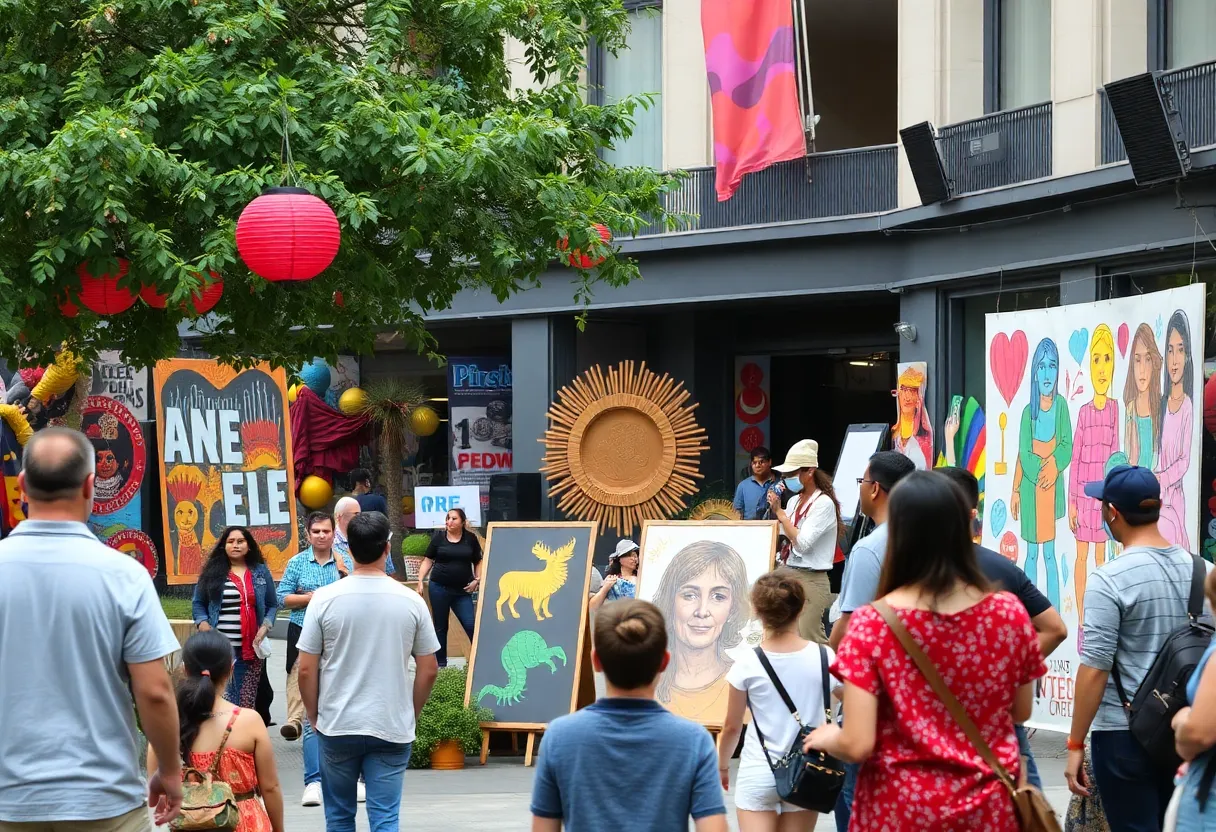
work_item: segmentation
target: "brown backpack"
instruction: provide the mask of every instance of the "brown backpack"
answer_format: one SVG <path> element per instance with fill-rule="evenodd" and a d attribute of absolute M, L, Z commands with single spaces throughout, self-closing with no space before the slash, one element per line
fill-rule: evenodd
<path fill-rule="evenodd" d="M 181 814 L 170 823 L 170 828 L 184 832 L 198 832 L 224 830 L 231 832 L 237 828 L 240 818 L 236 797 L 230 784 L 219 779 L 219 768 L 224 750 L 239 710 L 235 708 L 226 727 L 212 764 L 205 772 L 189 766 L 182 767 L 183 795 Z"/>
<path fill-rule="evenodd" d="M 908 655 L 914 662 L 981 757 L 990 767 L 1010 793 L 1022 832 L 1061 832 L 1060 824 L 1053 810 L 1040 790 L 1030 785 L 1018 786 L 1007 770 L 1003 767 L 962 705 L 951 692 L 930 660 L 885 600 L 877 600 L 873 605 L 886 622 Z"/>

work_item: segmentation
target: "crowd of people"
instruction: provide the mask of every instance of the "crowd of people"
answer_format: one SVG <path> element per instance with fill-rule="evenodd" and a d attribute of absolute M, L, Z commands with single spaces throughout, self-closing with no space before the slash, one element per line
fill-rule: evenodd
<path fill-rule="evenodd" d="M 839 619 L 823 626 L 833 593 L 824 587 L 841 541 L 840 508 L 810 440 L 796 444 L 778 470 L 785 479 L 743 496 L 778 521 L 786 539 L 778 568 L 753 582 L 749 602 L 764 631 L 760 644 L 731 652 L 726 718 L 717 747 L 707 730 L 660 705 L 659 680 L 672 658 L 668 626 L 657 606 L 635 598 L 638 549 L 630 540 L 618 544 L 601 584 L 592 586 L 592 666 L 604 675 L 606 696 L 547 727 L 530 800 L 534 830 L 619 828 L 725 830 L 727 793 L 731 793 L 742 832 L 807 832 L 818 814 L 781 786 L 773 770 L 792 754 L 820 755 L 840 773 L 827 796 L 841 830 L 1015 830 L 1021 828 L 1011 790 L 1038 778 L 1023 729 L 1046 657 L 1069 636 L 1058 613 L 1014 563 L 974 543 L 978 484 L 964 469 L 920 471 L 900 452 L 877 452 L 858 482 L 862 510 L 877 526 L 853 546 L 839 585 Z M 182 815 L 197 820 L 204 783 L 240 832 L 282 832 L 283 794 L 260 700 L 270 627 L 280 607 L 291 611 L 287 634 L 288 708 L 281 735 L 304 742 L 304 803 L 323 806 L 326 830 L 352 831 L 361 799 L 374 832 L 399 829 L 403 779 L 419 714 L 444 661 L 444 636 L 419 592 L 390 577 L 392 534 L 386 516 L 355 497 L 306 520 L 310 548 L 291 559 L 277 588 L 248 529 L 227 528 L 204 563 L 193 602 L 197 632 L 180 646 L 141 565 L 102 544 L 87 530 L 94 494 L 93 448 L 80 433 L 52 427 L 29 440 L 20 481 L 30 514 L 0 548 L 0 832 L 136 832 Z M 1202 597 L 1216 601 L 1211 566 L 1165 540 L 1157 528 L 1162 490 L 1150 470 L 1124 465 L 1085 487 L 1122 552 L 1089 576 L 1066 779 L 1077 798 L 1100 796 L 1110 830 L 1162 830 L 1169 808 L 1178 831 L 1216 829 L 1216 812 L 1208 810 L 1216 765 L 1216 677 Z M 482 546 L 457 509 L 431 543 L 423 568 L 432 606 L 472 631 L 472 597 L 480 583 Z M 1160 697 L 1154 740 L 1129 725 L 1128 707 L 1146 683 L 1164 689 L 1160 657 L 1176 658 L 1203 646 L 1187 667 L 1181 708 Z M 140 774 L 135 720 L 147 741 L 146 780 Z M 181 672 L 174 683 L 163 660 L 181 649 Z M 732 780 L 731 757 L 745 731 L 740 762 Z"/>

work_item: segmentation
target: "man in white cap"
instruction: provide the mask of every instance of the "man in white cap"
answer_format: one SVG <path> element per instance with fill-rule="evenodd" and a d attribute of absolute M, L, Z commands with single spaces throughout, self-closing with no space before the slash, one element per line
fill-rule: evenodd
<path fill-rule="evenodd" d="M 829 574 L 833 566 L 842 529 L 838 505 L 829 475 L 818 470 L 818 443 L 806 438 L 792 446 L 783 464 L 775 466 L 775 470 L 784 476 L 783 487 L 795 495 L 785 508 L 781 508 L 779 493 L 771 490 L 767 496 L 771 509 L 788 541 L 782 546 L 781 562 L 797 571 L 808 600 L 799 619 L 799 630 L 802 637 L 820 643 L 827 643 L 823 622 L 824 614 L 832 602 Z"/>
<path fill-rule="evenodd" d="M 610 557 L 609 565 L 601 585 L 593 594 L 589 605 L 592 612 L 596 611 L 606 601 L 636 598 L 636 579 L 639 563 L 639 546 L 630 539 L 621 539 Z"/>

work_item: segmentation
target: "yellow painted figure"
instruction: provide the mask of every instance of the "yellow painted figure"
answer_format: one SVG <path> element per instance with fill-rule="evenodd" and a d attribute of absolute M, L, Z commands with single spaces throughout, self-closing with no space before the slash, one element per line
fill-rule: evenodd
<path fill-rule="evenodd" d="M 176 574 L 183 576 L 198 575 L 201 569 L 203 560 L 203 551 L 197 530 L 201 518 L 197 502 L 205 485 L 205 478 L 199 469 L 191 465 L 179 465 L 171 470 L 166 478 L 166 485 L 173 513 L 173 521 L 177 531 L 176 561 L 177 565 Z"/>
<path fill-rule="evenodd" d="M 1106 462 L 1119 448 L 1120 419 L 1118 401 L 1109 396 L 1114 376 L 1114 336 L 1107 324 L 1101 324 L 1094 331 L 1090 345 L 1090 377 L 1094 393 L 1092 401 L 1083 405 L 1078 412 L 1069 471 L 1068 521 L 1075 538 L 1074 588 L 1079 620 L 1083 620 L 1083 601 L 1087 580 L 1089 549 L 1093 546 L 1096 567 L 1101 567 L 1105 560 L 1107 535 L 1104 528 L 1099 501 L 1085 495 L 1084 488 L 1087 483 L 1104 480 Z"/>
<path fill-rule="evenodd" d="M 575 552 L 576 540 L 572 538 L 569 543 L 555 550 L 539 542 L 534 545 L 532 553 L 546 564 L 540 571 L 507 571 L 499 578 L 496 608 L 498 620 L 505 621 L 502 605 L 507 604 L 513 618 L 520 618 L 515 606 L 520 597 L 531 600 L 534 613 L 539 622 L 552 617 L 548 607 L 550 598 L 565 584 L 568 574 L 568 562 Z"/>

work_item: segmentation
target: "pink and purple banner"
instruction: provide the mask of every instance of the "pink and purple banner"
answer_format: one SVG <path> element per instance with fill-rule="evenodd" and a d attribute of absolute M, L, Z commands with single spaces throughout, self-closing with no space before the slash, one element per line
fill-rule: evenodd
<path fill-rule="evenodd" d="M 701 12 L 707 69 L 712 105 L 717 200 L 726 201 L 735 193 L 744 175 L 806 154 L 795 76 L 795 46 L 792 9 L 789 0 L 702 0 Z"/>

